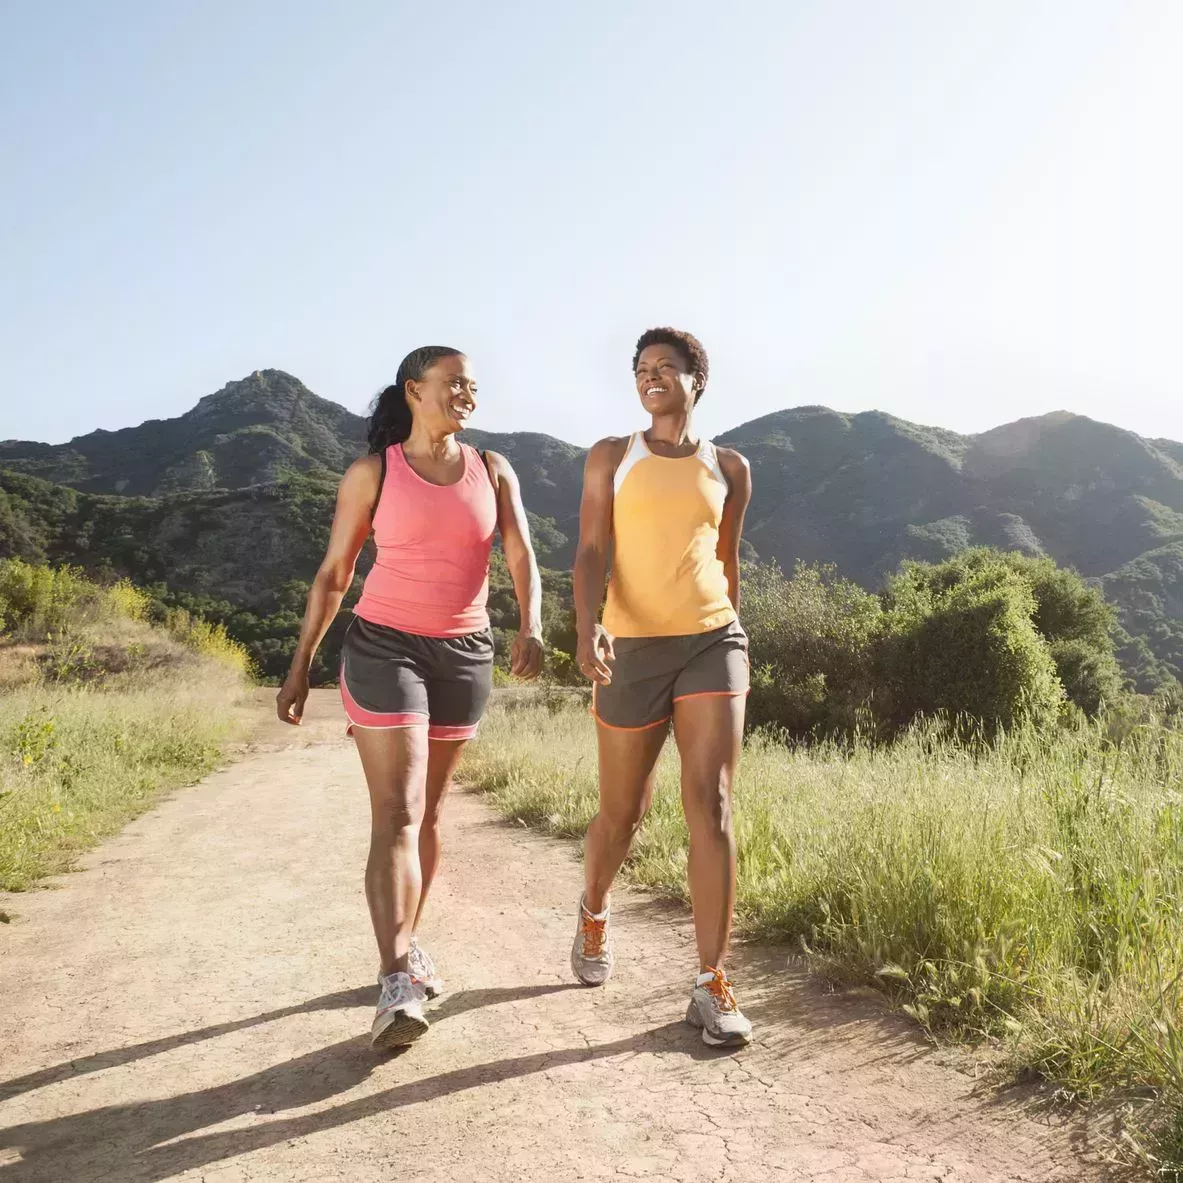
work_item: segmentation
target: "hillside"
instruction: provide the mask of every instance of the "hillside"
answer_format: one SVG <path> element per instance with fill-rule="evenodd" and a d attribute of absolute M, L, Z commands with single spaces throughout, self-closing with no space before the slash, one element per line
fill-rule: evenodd
<path fill-rule="evenodd" d="M 321 475 L 339 474 L 364 448 L 364 419 L 312 393 L 297 378 L 277 370 L 262 370 L 201 399 L 193 409 L 176 419 L 150 421 L 114 432 L 99 430 L 57 446 L 10 440 L 0 443 L 0 466 L 86 492 L 156 497 L 183 491 L 204 491 L 276 482 L 294 474 Z"/>
<path fill-rule="evenodd" d="M 877 411 L 850 415 L 808 405 L 765 416 L 724 433 L 719 442 L 740 448 L 752 462 L 754 490 L 746 537 L 759 555 L 790 567 L 796 560 L 829 562 L 870 588 L 905 557 L 937 561 L 971 545 L 985 544 L 1050 556 L 1102 581 L 1131 637 L 1122 651 L 1145 687 L 1183 667 L 1183 444 L 1143 437 L 1066 412 L 1015 422 L 972 437 L 910 423 Z M 96 432 L 57 446 L 11 441 L 0 445 L 0 553 L 72 561 L 169 584 L 177 593 L 223 600 L 225 606 L 270 612 L 280 586 L 311 578 L 326 533 L 335 476 L 364 449 L 364 421 L 281 371 L 264 370 L 228 385 L 184 415 L 114 432 Z M 561 570 L 569 564 L 577 525 L 583 450 L 547 435 L 467 432 L 473 445 L 505 452 L 520 475 L 543 562 Z M 282 597 L 289 616 L 299 595 Z"/>
<path fill-rule="evenodd" d="M 746 424 L 720 437 L 719 442 L 741 449 L 753 464 L 754 495 L 747 533 L 758 552 L 777 558 L 835 562 L 850 576 L 871 586 L 905 557 L 937 561 L 973 544 L 1048 554 L 1090 576 L 1102 576 L 1151 549 L 1183 538 L 1183 466 L 1162 448 L 1121 429 L 1064 413 L 1019 421 L 971 438 L 911 424 L 878 412 L 846 416 L 824 408 L 808 407 L 781 412 Z"/>

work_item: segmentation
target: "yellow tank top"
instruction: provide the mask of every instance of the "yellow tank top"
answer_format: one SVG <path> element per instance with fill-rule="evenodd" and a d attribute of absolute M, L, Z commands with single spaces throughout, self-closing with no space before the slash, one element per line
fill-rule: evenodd
<path fill-rule="evenodd" d="M 737 618 L 729 597 L 724 567 L 717 554 L 719 530 L 728 489 L 714 445 L 704 439 L 695 455 L 681 458 L 659 457 L 650 451 L 641 432 L 633 435 L 614 477 L 613 531 L 614 551 L 603 622 L 608 632 L 621 638 L 701 634 L 725 626 Z"/>

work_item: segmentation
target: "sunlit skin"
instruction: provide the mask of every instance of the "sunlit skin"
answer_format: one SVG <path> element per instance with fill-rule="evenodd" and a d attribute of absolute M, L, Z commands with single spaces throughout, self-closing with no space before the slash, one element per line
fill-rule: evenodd
<path fill-rule="evenodd" d="M 407 953 L 440 862 L 440 815 L 465 741 L 428 740 L 426 727 L 384 729 L 355 728 L 353 732 L 369 789 L 372 819 L 371 840 L 365 883 L 383 974 L 407 970 Z M 341 481 L 327 551 L 310 590 L 302 630 L 287 678 L 277 697 L 277 713 L 282 722 L 299 725 L 309 691 L 308 673 L 313 656 L 353 580 L 357 559 L 371 528 L 371 514 L 379 493 L 381 459 L 373 454 L 353 463 Z M 425 480 L 441 486 L 457 483 L 465 472 L 463 454 L 456 437 L 476 410 L 478 389 L 468 359 L 457 354 L 435 362 L 418 381 L 407 381 L 405 393 L 414 424 L 402 450 L 411 469 Z M 542 668 L 541 587 L 517 477 L 505 457 L 490 451 L 487 456 L 496 491 L 498 528 L 519 606 L 520 628 L 510 651 L 511 672 L 519 678 L 535 679 Z"/>
<path fill-rule="evenodd" d="M 729 942 L 735 895 L 735 851 L 731 815 L 732 784 L 741 745 L 745 704 L 744 697 L 706 696 L 686 699 L 674 704 L 673 730 L 680 757 L 682 800 L 690 834 L 689 875 L 700 967 L 722 969 Z M 586 835 L 586 906 L 596 914 L 608 907 L 611 887 L 652 800 L 655 765 L 667 735 L 663 726 L 633 732 L 598 726 L 600 805 Z M 578 635 L 577 664 L 586 678 L 604 686 L 612 680 L 613 639 L 598 621 L 612 538 L 613 478 L 627 450 L 628 438 L 608 438 L 594 445 L 586 463 L 574 581 Z M 650 345 L 639 356 L 634 381 L 642 406 L 652 419 L 644 438 L 653 454 L 675 458 L 693 456 L 701 442 L 692 425 L 694 407 L 704 383 L 675 345 Z M 728 484 L 718 546 L 733 606 L 739 607 L 739 549 L 743 520 L 752 493 L 748 461 L 732 449 L 718 448 L 720 465 Z"/>

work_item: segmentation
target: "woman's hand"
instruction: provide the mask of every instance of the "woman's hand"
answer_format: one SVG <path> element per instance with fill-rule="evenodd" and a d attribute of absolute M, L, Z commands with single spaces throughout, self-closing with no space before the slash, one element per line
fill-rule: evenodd
<path fill-rule="evenodd" d="M 544 649 L 541 638 L 536 632 L 523 630 L 517 634 L 512 645 L 510 657 L 510 670 L 513 676 L 525 680 L 533 680 L 539 675 L 543 667 Z"/>
<path fill-rule="evenodd" d="M 292 671 L 288 675 L 278 693 L 276 701 L 278 718 L 283 722 L 295 725 L 300 725 L 305 704 L 309 693 L 309 681 L 307 672 Z"/>
<path fill-rule="evenodd" d="M 615 659 L 612 636 L 597 622 L 589 634 L 579 636 L 577 644 L 576 661 L 581 673 L 591 681 L 600 685 L 608 685 L 612 679 L 611 664 Z"/>

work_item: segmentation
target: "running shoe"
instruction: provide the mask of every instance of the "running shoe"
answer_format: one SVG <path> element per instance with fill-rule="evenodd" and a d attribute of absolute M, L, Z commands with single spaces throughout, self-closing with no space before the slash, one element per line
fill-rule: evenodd
<path fill-rule="evenodd" d="M 431 958 L 419 944 L 416 937 L 412 935 L 408 958 L 409 975 L 423 988 L 427 999 L 433 999 L 443 995 L 445 987 L 443 979 L 439 976 Z"/>
<path fill-rule="evenodd" d="M 386 1050 L 409 1045 L 418 1039 L 428 1030 L 429 1024 L 423 1013 L 424 992 L 406 972 L 396 972 L 380 978 L 380 998 L 371 1030 L 371 1045 L 378 1050 Z"/>
<path fill-rule="evenodd" d="M 719 969 L 709 968 L 697 978 L 686 1016 L 686 1021 L 702 1031 L 703 1042 L 714 1047 L 743 1046 L 751 1041 L 751 1023 L 740 1010 L 730 983 Z"/>
<path fill-rule="evenodd" d="M 609 978 L 613 969 L 614 957 L 609 932 L 609 917 L 608 910 L 598 917 L 587 910 L 581 897 L 577 927 L 571 954 L 571 965 L 576 978 L 587 986 L 602 986 Z"/>

